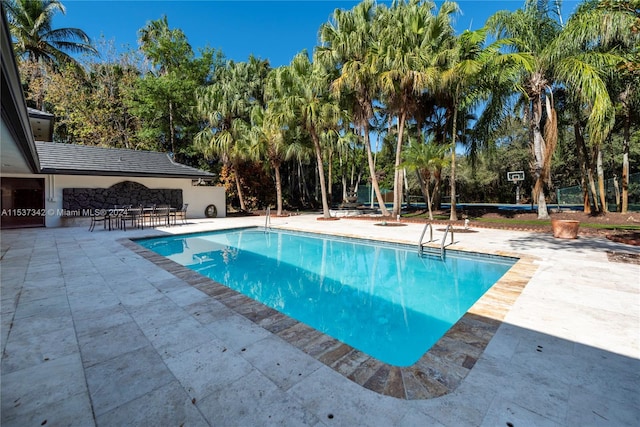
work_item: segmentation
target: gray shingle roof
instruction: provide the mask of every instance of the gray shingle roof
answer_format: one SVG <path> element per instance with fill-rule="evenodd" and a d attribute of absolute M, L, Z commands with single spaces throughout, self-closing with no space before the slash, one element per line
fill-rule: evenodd
<path fill-rule="evenodd" d="M 48 142 L 35 142 L 40 162 L 41 173 L 110 176 L 165 177 L 187 178 L 214 177 L 214 174 L 174 162 L 166 153 L 149 151 L 108 148 Z"/>

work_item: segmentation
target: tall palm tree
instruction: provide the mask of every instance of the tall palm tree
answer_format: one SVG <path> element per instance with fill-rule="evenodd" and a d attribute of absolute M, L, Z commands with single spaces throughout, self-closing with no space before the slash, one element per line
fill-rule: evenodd
<path fill-rule="evenodd" d="M 380 37 L 379 52 L 376 63 L 380 70 L 378 82 L 382 99 L 388 112 L 396 118 L 397 138 L 395 158 L 394 193 L 394 205 L 392 214 L 396 216 L 400 214 L 401 207 L 403 172 L 400 167 L 407 121 L 413 118 L 419 106 L 419 99 L 425 90 L 436 87 L 441 71 L 439 63 L 442 59 L 440 50 L 447 48 L 454 33 L 449 16 L 459 11 L 455 2 L 446 2 L 442 4 L 438 13 L 434 16 L 435 4 L 430 1 L 410 0 L 394 2 L 391 8 L 383 10 L 377 22 L 379 26 L 376 30 Z"/>
<path fill-rule="evenodd" d="M 273 170 L 276 190 L 276 215 L 282 215 L 283 209 L 283 198 L 281 172 L 281 167 L 283 163 L 296 155 L 295 144 L 288 144 L 286 123 L 278 121 L 282 116 L 274 113 L 274 108 L 267 108 L 271 99 L 278 97 L 282 92 L 281 81 L 279 77 L 283 70 L 282 68 L 270 69 L 267 61 L 260 61 L 251 55 L 249 59 L 249 67 L 256 78 L 249 82 L 247 86 L 249 96 L 256 101 L 251 111 L 250 121 L 251 125 L 250 134 L 250 157 L 255 160 L 265 160 L 265 168 Z"/>
<path fill-rule="evenodd" d="M 363 136 L 372 186 L 383 216 L 389 215 L 382 196 L 376 174 L 370 139 L 370 121 L 374 115 L 373 100 L 376 93 L 376 77 L 372 62 L 376 52 L 373 25 L 376 14 L 376 7 L 373 0 L 365 0 L 354 7 L 351 11 L 335 10 L 333 14 L 333 22 L 324 24 L 320 30 L 320 37 L 323 45 L 317 49 L 316 54 L 320 61 L 340 67 L 340 74 L 332 83 L 332 90 L 338 96 L 344 98 L 351 94 L 351 116 L 355 126 Z"/>
<path fill-rule="evenodd" d="M 576 50 L 571 42 L 564 37 L 561 25 L 553 15 L 555 11 L 549 1 L 527 0 L 523 8 L 513 12 L 505 11 L 498 12 L 488 19 L 487 24 L 494 34 L 501 38 L 509 38 L 515 51 L 527 54 L 531 59 L 520 62 L 520 73 L 514 87 L 524 95 L 528 103 L 526 114 L 529 120 L 530 144 L 532 148 L 532 173 L 534 177 L 533 197 L 538 205 L 538 219 L 549 219 L 545 195 L 545 186 L 549 183 L 551 161 L 558 135 L 557 120 L 553 96 L 554 86 L 564 85 L 590 106 L 588 125 L 592 141 L 597 144 L 603 140 L 612 124 L 613 111 L 601 70 L 596 64 L 607 60 L 606 56 L 601 56 L 599 61 L 583 50 Z"/>
<path fill-rule="evenodd" d="M 612 2 L 607 0 L 591 0 L 583 3 L 569 20 L 561 36 L 562 44 L 575 50 L 589 51 L 592 57 L 594 52 L 608 53 L 613 49 L 622 56 L 609 55 L 609 63 L 615 63 L 615 72 L 608 73 L 610 97 L 618 106 L 617 110 L 623 123 L 623 159 L 621 179 L 622 189 L 622 203 L 619 207 L 624 213 L 628 209 L 629 150 L 631 117 L 638 108 L 638 71 L 640 67 L 640 0 L 629 0 Z M 604 197 L 603 178 L 599 180 L 601 188 L 600 194 Z M 606 202 L 602 206 L 606 211 Z"/>
<path fill-rule="evenodd" d="M 227 66 L 218 71 L 216 83 L 202 88 L 196 92 L 197 110 L 207 123 L 207 127 L 197 134 L 194 140 L 195 144 L 207 157 L 220 156 L 224 165 L 230 168 L 234 177 L 241 210 L 246 210 L 238 168 L 239 164 L 251 156 L 249 148 L 250 140 L 250 116 L 252 107 L 258 102 L 251 94 L 252 85 L 251 66 L 247 63 L 236 63 L 230 60 Z"/>
<path fill-rule="evenodd" d="M 291 159 L 302 160 L 307 154 L 309 148 L 301 144 L 289 128 L 286 115 L 276 110 L 284 104 L 273 102 L 287 93 L 286 80 L 281 77 L 284 71 L 284 67 L 280 67 L 270 71 L 266 77 L 264 88 L 264 98 L 266 106 L 254 105 L 251 116 L 251 143 L 252 155 L 254 159 L 265 159 L 266 166 L 273 170 L 276 190 L 276 203 L 277 215 L 282 215 L 283 209 L 283 196 L 281 172 L 281 167 L 284 162 Z"/>
<path fill-rule="evenodd" d="M 70 64 L 77 70 L 81 70 L 79 62 L 70 55 L 73 54 L 87 54 L 94 55 L 98 52 L 91 44 L 91 40 L 84 31 L 76 28 L 52 28 L 52 20 L 56 13 L 66 13 L 65 7 L 57 0 L 10 0 L 2 3 L 6 9 L 10 30 L 14 43 L 16 55 L 31 64 L 28 68 L 34 70 L 29 75 L 28 85 L 39 86 L 35 101 L 35 107 L 40 110 L 45 110 L 44 102 L 47 83 L 38 85 L 37 81 L 47 81 L 48 68 L 57 69 L 64 65 Z"/>
<path fill-rule="evenodd" d="M 267 117 L 269 111 L 257 104 L 252 110 L 251 117 L 251 128 L 250 132 L 251 144 L 250 149 L 253 159 L 266 159 L 265 166 L 273 170 L 275 180 L 277 216 L 282 215 L 283 207 L 281 170 L 282 163 L 286 160 L 286 146 L 284 134 L 285 132 L 284 128 Z"/>
<path fill-rule="evenodd" d="M 11 34 L 14 39 L 16 55 L 37 62 L 42 62 L 55 67 L 66 63 L 79 64 L 70 54 L 97 54 L 97 50 L 91 45 L 91 40 L 83 30 L 76 28 L 52 28 L 52 20 L 56 13 L 66 14 L 66 9 L 59 0 L 10 0 L 3 3 L 6 9 Z"/>
<path fill-rule="evenodd" d="M 280 78 L 283 82 L 282 86 L 285 90 L 281 96 L 271 101 L 269 108 L 274 108 L 280 122 L 297 123 L 307 133 L 312 140 L 316 159 L 323 209 L 323 218 L 331 218 L 328 201 L 328 193 L 325 178 L 321 139 L 323 133 L 335 128 L 340 119 L 341 113 L 338 105 L 331 96 L 328 89 L 329 83 L 333 77 L 329 75 L 327 70 L 318 65 L 318 61 L 311 62 L 305 50 L 296 55 L 288 66 L 284 67 Z"/>
<path fill-rule="evenodd" d="M 501 54 L 500 50 L 506 41 L 498 40 L 487 46 L 487 33 L 486 28 L 473 31 L 465 30 L 456 40 L 454 46 L 442 53 L 447 59 L 447 63 L 441 75 L 436 99 L 450 110 L 451 142 L 450 182 L 451 188 L 451 205 L 450 220 L 457 220 L 456 203 L 456 149 L 459 142 L 458 137 L 458 126 L 460 119 L 466 122 L 469 117 L 461 113 L 472 110 L 492 97 L 491 92 L 499 90 L 508 68 L 514 64 L 527 58 L 517 54 Z"/>

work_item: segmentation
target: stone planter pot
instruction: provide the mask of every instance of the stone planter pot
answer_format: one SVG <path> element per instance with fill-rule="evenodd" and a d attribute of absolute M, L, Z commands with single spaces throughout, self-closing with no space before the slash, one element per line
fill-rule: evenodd
<path fill-rule="evenodd" d="M 576 220 L 566 220 L 552 219 L 551 221 L 553 236 L 557 238 L 573 239 L 577 238 L 578 231 L 579 229 L 580 221 Z"/>

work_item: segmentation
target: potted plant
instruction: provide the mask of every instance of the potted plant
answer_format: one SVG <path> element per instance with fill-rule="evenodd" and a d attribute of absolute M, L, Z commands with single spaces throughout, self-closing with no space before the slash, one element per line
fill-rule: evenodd
<path fill-rule="evenodd" d="M 576 220 L 558 219 L 552 219 L 551 222 L 553 236 L 557 238 L 576 239 L 578 233 L 580 221 Z"/>

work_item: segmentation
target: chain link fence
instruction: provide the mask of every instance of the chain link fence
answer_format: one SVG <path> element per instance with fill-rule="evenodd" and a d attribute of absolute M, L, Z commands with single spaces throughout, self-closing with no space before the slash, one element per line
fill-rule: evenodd
<path fill-rule="evenodd" d="M 581 186 L 573 186 L 555 190 L 558 205 L 582 205 L 583 201 L 583 196 Z M 635 173 L 629 175 L 628 202 L 628 211 L 640 211 L 640 173 Z M 605 181 L 606 202 L 607 202 L 609 211 L 613 212 L 617 211 L 616 194 L 615 178 L 610 178 Z M 620 180 L 618 178 L 618 191 L 622 191 Z M 597 189 L 599 197 L 599 189 Z"/>

